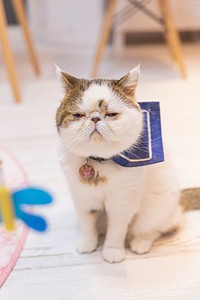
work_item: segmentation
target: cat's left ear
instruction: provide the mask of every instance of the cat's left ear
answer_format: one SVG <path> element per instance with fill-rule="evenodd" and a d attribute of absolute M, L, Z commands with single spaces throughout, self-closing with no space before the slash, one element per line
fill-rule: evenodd
<path fill-rule="evenodd" d="M 128 96 L 134 97 L 133 96 L 135 95 L 135 91 L 139 80 L 140 74 L 140 63 L 138 66 L 133 69 L 127 74 L 120 79 L 117 83 L 117 85 L 118 85 L 122 88 L 124 93 Z"/>
<path fill-rule="evenodd" d="M 73 88 L 74 85 L 76 85 L 79 79 L 69 74 L 62 70 L 56 65 L 55 64 L 56 72 L 56 73 L 58 77 L 61 81 L 65 88 Z"/>

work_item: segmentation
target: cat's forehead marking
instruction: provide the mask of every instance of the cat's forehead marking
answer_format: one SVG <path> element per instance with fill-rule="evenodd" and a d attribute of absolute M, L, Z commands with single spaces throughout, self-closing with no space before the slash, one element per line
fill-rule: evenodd
<path fill-rule="evenodd" d="M 106 106 L 106 104 L 104 100 L 99 100 L 98 104 L 99 108 L 101 108 L 105 106 Z"/>
<path fill-rule="evenodd" d="M 108 109 L 108 106 L 106 102 L 104 101 L 106 100 L 99 100 L 98 105 L 100 109 L 102 112 L 102 113 L 106 113 Z"/>
<path fill-rule="evenodd" d="M 84 91 L 82 99 L 82 103 L 85 109 L 88 110 L 100 109 L 100 110 L 105 112 L 107 109 L 109 101 L 112 99 L 112 91 L 107 84 L 104 84 L 100 85 L 95 83 L 95 84 L 90 85 L 88 89 L 85 91 Z"/>

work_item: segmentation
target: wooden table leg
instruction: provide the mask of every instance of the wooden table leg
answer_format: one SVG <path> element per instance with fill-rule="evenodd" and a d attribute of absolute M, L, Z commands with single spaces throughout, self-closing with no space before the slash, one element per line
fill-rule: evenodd
<path fill-rule="evenodd" d="M 99 65 L 105 49 L 105 47 L 108 41 L 111 29 L 113 14 L 115 9 L 116 3 L 117 0 L 109 0 L 108 6 L 107 9 L 103 23 L 101 34 L 98 45 L 96 51 L 95 58 L 93 64 L 92 72 L 91 75 L 92 77 L 96 77 Z"/>
<path fill-rule="evenodd" d="M 181 48 L 181 43 L 180 38 L 175 25 L 173 16 L 170 5 L 168 0 L 158 0 L 158 1 L 162 15 L 163 18 L 166 26 L 165 33 L 165 38 L 171 55 L 175 60 L 178 64 L 180 72 L 183 78 L 186 78 L 186 71 L 185 67 L 184 60 Z"/>
<path fill-rule="evenodd" d="M 20 92 L 18 86 L 17 76 L 16 74 L 13 57 L 12 55 L 8 37 L 7 30 L 7 26 L 4 8 L 2 0 L 0 0 L 0 38 L 2 43 L 3 53 L 3 54 L 8 72 L 8 73 L 12 87 L 16 103 L 21 101 Z"/>
<path fill-rule="evenodd" d="M 12 0 L 13 5 L 17 16 L 17 18 L 22 28 L 25 39 L 25 40 L 31 61 L 36 74 L 39 75 L 40 73 L 40 69 L 37 56 L 34 48 L 29 29 L 26 17 L 22 0 Z"/>

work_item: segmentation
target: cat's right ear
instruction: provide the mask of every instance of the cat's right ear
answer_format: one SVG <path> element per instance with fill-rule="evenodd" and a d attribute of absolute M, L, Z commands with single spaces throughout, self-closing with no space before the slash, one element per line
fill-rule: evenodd
<path fill-rule="evenodd" d="M 140 63 L 138 66 L 133 69 L 127 74 L 120 79 L 117 83 L 118 86 L 120 86 L 124 93 L 128 96 L 134 97 L 135 96 L 135 92 L 138 82 L 140 75 Z"/>
<path fill-rule="evenodd" d="M 55 66 L 57 76 L 62 83 L 65 89 L 66 88 L 73 88 L 74 85 L 76 85 L 79 79 L 69 74 L 62 70 L 56 65 Z"/>

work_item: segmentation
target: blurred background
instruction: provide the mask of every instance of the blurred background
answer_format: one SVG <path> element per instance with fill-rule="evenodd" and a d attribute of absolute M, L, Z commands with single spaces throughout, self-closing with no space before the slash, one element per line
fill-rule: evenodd
<path fill-rule="evenodd" d="M 104 52 L 104 59 L 110 58 L 101 65 L 101 72 L 97 75 L 106 76 L 112 76 L 120 72 L 117 62 L 120 63 L 119 56 L 123 58 L 123 62 L 128 69 L 135 63 L 141 62 L 144 67 L 152 61 L 156 60 L 159 66 L 159 58 L 157 55 L 163 47 L 163 57 L 161 65 L 166 64 L 165 72 L 160 72 L 164 78 L 176 75 L 167 52 L 168 48 L 165 42 L 165 28 L 162 10 L 162 6 L 168 5 L 173 14 L 172 18 L 175 24 L 176 29 L 180 35 L 182 43 L 182 52 L 187 51 L 188 47 L 183 47 L 190 45 L 192 49 L 199 43 L 200 37 L 200 21 L 199 17 L 200 5 L 199 0 L 194 0 L 190 1 L 186 0 L 163 1 L 159 0 L 142 0 L 138 1 L 126 0 L 118 0 L 114 1 L 104 0 L 88 0 L 83 2 L 80 0 L 60 0 L 56 2 L 52 0 L 21 0 L 18 2 L 23 2 L 34 45 L 37 49 L 41 66 L 48 58 L 62 64 L 63 68 L 67 68 L 69 72 L 78 73 L 79 76 L 90 76 L 96 48 L 100 39 L 101 32 L 105 16 L 108 12 L 110 3 L 114 2 L 110 13 L 114 15 L 110 17 L 111 24 L 106 27 L 108 34 L 108 46 Z M 15 60 L 16 68 L 19 68 L 19 63 L 22 64 L 26 54 L 26 45 L 19 25 L 13 7 L 11 0 L 3 0 L 4 5 L 8 19 L 8 32 L 12 50 Z M 154 46 L 148 51 L 141 51 L 149 46 Z M 18 72 L 30 76 L 27 70 L 23 72 L 19 70 Z M 47 72 L 46 67 L 42 71 L 43 77 Z M 79 61 L 82 66 L 81 71 L 81 75 L 78 65 Z M 26 69 L 30 69 L 29 63 Z M 109 62 L 112 56 L 113 61 Z M 141 56 L 145 52 L 145 57 Z M 168 22 L 171 23 L 171 17 Z M 53 66 L 51 72 L 53 72 Z"/>
<path fill-rule="evenodd" d="M 40 299 L 40 291 L 44 296 L 48 292 L 48 299 L 86 299 L 80 294 L 87 290 L 91 292 L 91 299 L 98 299 L 93 297 L 103 285 L 95 286 L 96 278 L 91 270 L 91 278 L 85 276 L 86 264 L 93 266 L 90 259 L 97 260 L 99 265 L 101 257 L 99 253 L 86 257 L 76 255 L 73 247 L 76 234 L 76 219 L 67 183 L 60 169 L 56 155 L 57 135 L 55 120 L 56 110 L 63 96 L 62 88 L 55 75 L 55 65 L 78 77 L 120 78 L 141 62 L 141 77 L 137 91 L 138 101 L 160 101 L 161 107 L 163 137 L 165 146 L 170 149 L 181 188 L 200 187 L 200 16 L 200 0 L 94 0 L 0 0 L 0 146 L 12 152 L 23 165 L 32 184 L 45 187 L 51 190 L 55 198 L 55 206 L 43 209 L 50 223 L 51 230 L 44 237 L 31 233 L 18 264 L 3 288 L 2 295 L 5 299 L 23 299 L 26 289 L 30 299 Z M 189 274 L 187 283 L 188 289 L 184 291 L 185 299 L 189 299 L 187 292 L 193 294 L 194 289 L 193 282 L 199 283 L 199 273 L 182 269 L 185 265 L 185 256 L 182 255 L 180 274 L 172 290 L 166 284 L 170 276 L 163 280 L 163 287 L 155 299 L 160 299 L 160 294 L 170 293 L 172 299 L 178 299 L 177 293 L 179 290 L 182 300 L 182 274 Z M 72 267 L 77 264 L 77 268 L 73 267 L 75 276 L 71 285 L 72 298 L 66 298 L 66 284 L 65 279 L 69 278 L 68 268 L 69 260 Z M 155 268 L 145 262 L 143 266 L 145 271 L 138 284 L 143 299 L 149 299 L 148 292 L 144 298 L 144 275 Z M 131 269 L 127 267 L 120 275 L 121 287 L 117 281 L 112 285 L 123 293 L 127 287 L 126 272 Z M 137 279 L 135 270 L 135 260 L 131 253 L 128 263 L 134 262 L 130 283 L 130 291 Z M 163 260 L 163 268 L 175 266 L 176 270 L 169 272 L 174 275 L 179 269 L 173 259 L 170 263 Z M 150 274 L 147 281 L 151 291 L 154 275 Z M 54 274 L 62 271 L 62 275 L 55 282 Z M 107 281 L 103 270 L 100 276 L 102 282 Z M 83 272 L 79 271 L 78 265 L 83 266 Z M 82 282 L 82 289 L 77 288 L 76 279 L 80 288 Z M 103 291 L 110 295 L 110 289 Z M 57 271 L 49 272 L 50 267 Z M 110 280 L 114 278 L 112 270 Z M 94 288 L 90 290 L 90 281 Z M 190 241 L 193 236 L 188 234 Z M 194 264 L 197 271 L 196 260 Z M 141 270 L 140 264 L 137 270 Z"/>

